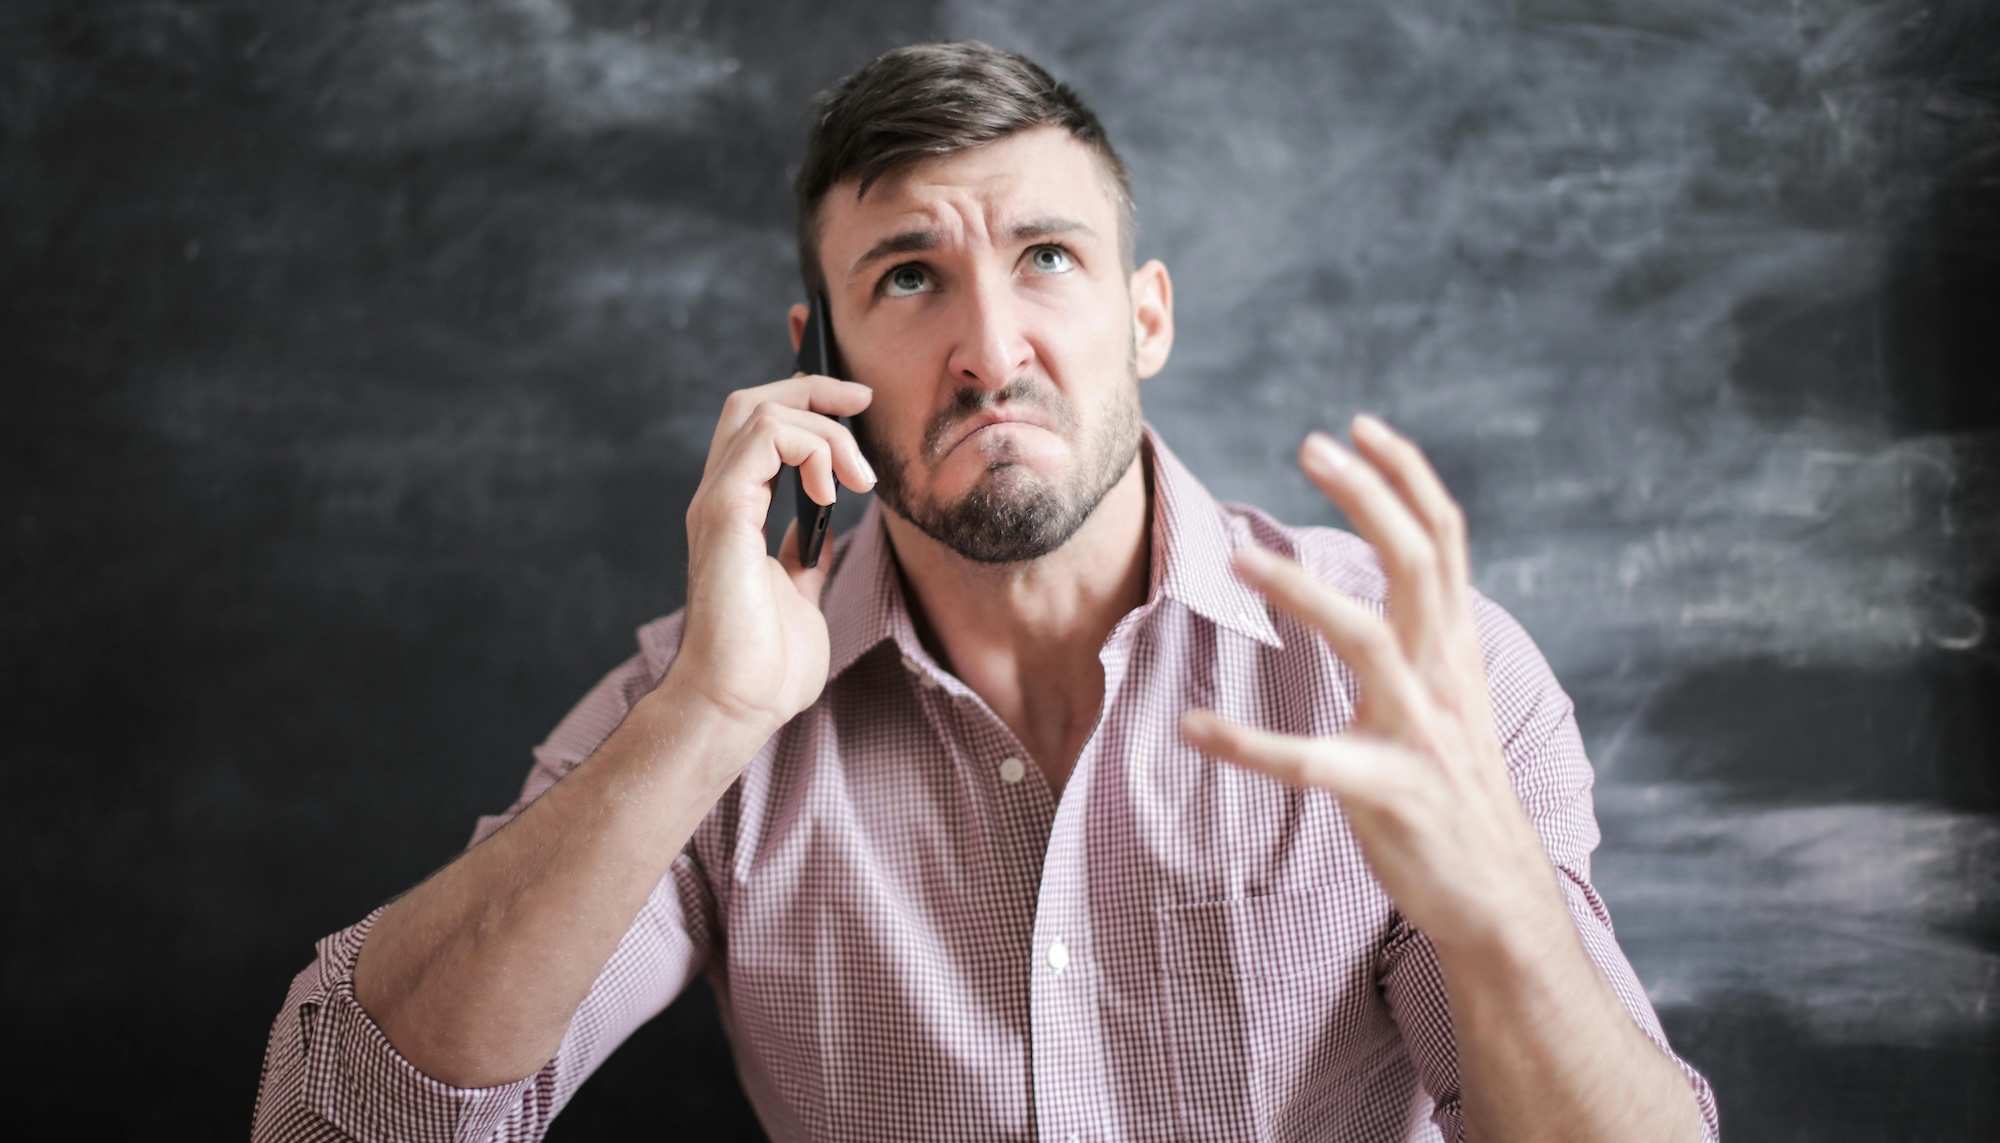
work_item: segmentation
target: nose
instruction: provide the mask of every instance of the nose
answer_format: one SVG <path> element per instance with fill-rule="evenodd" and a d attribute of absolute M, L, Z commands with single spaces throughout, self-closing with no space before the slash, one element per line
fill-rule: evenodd
<path fill-rule="evenodd" d="M 961 333 L 946 365 L 953 379 L 963 387 L 998 391 L 1027 371 L 1035 352 L 1026 335 L 1018 300 L 1005 282 L 982 273 L 962 295 Z"/>

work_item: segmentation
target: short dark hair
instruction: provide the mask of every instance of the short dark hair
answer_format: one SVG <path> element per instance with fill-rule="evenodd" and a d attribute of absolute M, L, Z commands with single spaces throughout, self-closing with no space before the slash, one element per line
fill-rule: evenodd
<path fill-rule="evenodd" d="M 1058 126 L 1094 152 L 1104 168 L 1120 214 L 1120 251 L 1129 272 L 1134 260 L 1133 206 L 1127 171 L 1100 122 L 1073 90 L 1024 57 L 977 41 L 909 45 L 883 53 L 819 98 L 803 164 L 796 180 L 800 268 L 809 295 L 826 287 L 818 255 L 820 208 L 832 186 L 858 175 L 857 199 L 894 168 L 927 158 L 949 156 L 1035 127 Z"/>

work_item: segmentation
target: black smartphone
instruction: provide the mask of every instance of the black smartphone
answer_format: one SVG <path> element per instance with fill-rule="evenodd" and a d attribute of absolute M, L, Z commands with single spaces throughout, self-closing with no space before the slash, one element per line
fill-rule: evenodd
<path fill-rule="evenodd" d="M 802 373 L 840 378 L 837 352 L 830 323 L 826 294 L 821 292 L 814 294 L 796 358 L 796 369 Z M 833 506 L 817 504 L 806 492 L 799 469 L 793 467 L 791 472 L 799 530 L 800 556 L 803 567 L 811 568 L 817 565 L 830 530 Z"/>

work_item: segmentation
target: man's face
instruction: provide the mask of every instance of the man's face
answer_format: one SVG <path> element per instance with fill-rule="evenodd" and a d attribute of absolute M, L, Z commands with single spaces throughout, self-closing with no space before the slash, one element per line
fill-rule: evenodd
<path fill-rule="evenodd" d="M 823 201 L 819 246 L 839 348 L 849 377 L 874 389 L 873 405 L 856 423 L 857 437 L 880 478 L 876 493 L 886 506 L 966 558 L 995 565 L 1037 559 L 1065 543 L 1134 462 L 1141 435 L 1137 380 L 1156 372 L 1166 355 L 1155 330 L 1135 318 L 1133 285 L 1158 293 L 1166 274 L 1155 262 L 1129 279 L 1120 257 L 1118 208 L 1097 157 L 1059 128 L 1043 128 L 890 173 L 857 202 L 852 181 L 836 185 Z"/>

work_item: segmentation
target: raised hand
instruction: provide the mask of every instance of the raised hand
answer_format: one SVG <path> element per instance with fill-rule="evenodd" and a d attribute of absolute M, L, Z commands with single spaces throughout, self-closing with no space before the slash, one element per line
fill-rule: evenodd
<path fill-rule="evenodd" d="M 1313 433 L 1299 450 L 1302 468 L 1376 549 L 1390 583 L 1387 616 L 1325 586 L 1298 564 L 1262 549 L 1242 548 L 1235 557 L 1236 572 L 1280 607 L 1318 632 L 1360 679 L 1362 696 L 1354 725 L 1341 736 L 1319 739 L 1287 736 L 1229 722 L 1207 711 L 1189 711 L 1180 724 L 1185 740 L 1211 754 L 1295 786 L 1323 787 L 1338 796 L 1373 870 L 1404 915 L 1441 947 L 1475 951 L 1494 946 L 1505 933 L 1567 933 L 1567 917 L 1548 857 L 1512 788 L 1494 726 L 1481 651 L 1471 612 L 1464 516 L 1418 448 L 1374 418 L 1362 416 L 1351 426 L 1359 457 L 1323 434 Z"/>
<path fill-rule="evenodd" d="M 690 553 L 686 618 L 681 649 L 665 681 L 702 697 L 730 718 L 767 736 L 818 698 L 828 668 L 828 634 L 817 603 L 831 560 L 809 570 L 799 566 L 796 521 L 787 533 L 777 559 L 767 554 L 764 526 L 782 465 L 798 465 L 807 494 L 822 505 L 834 502 L 837 482 L 859 493 L 873 488 L 876 477 L 847 428 L 831 418 L 856 414 L 868 406 L 873 392 L 863 385 L 821 376 L 801 376 L 732 393 L 724 403 L 701 481 L 687 513 Z"/>

